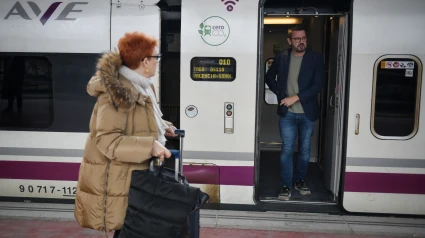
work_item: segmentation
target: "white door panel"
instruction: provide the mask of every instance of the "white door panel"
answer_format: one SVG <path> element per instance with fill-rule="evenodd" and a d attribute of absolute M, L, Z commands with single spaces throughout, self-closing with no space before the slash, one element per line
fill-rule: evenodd
<path fill-rule="evenodd" d="M 221 1 L 212 1 L 202 2 L 202 8 L 198 0 L 182 0 L 181 54 L 181 127 L 187 131 L 185 142 L 185 151 L 207 151 L 234 152 L 243 153 L 243 160 L 254 160 L 255 111 L 256 107 L 257 51 L 258 0 L 239 1 L 234 7 L 233 11 L 228 11 Z M 233 57 L 236 61 L 236 78 L 233 82 L 215 81 L 194 81 L 191 77 L 191 60 L 195 57 Z M 234 102 L 234 134 L 226 134 L 224 129 L 225 121 L 225 102 Z M 185 109 L 191 105 L 195 106 L 199 113 L 194 117 L 187 117 Z M 208 37 L 210 28 L 213 34 L 226 34 L 228 40 Z M 223 33 L 213 31 L 216 26 L 220 27 L 224 26 Z M 203 32 L 204 39 L 200 36 L 199 30 Z"/>
<path fill-rule="evenodd" d="M 419 0 L 355 0 L 353 7 L 352 55 L 351 62 L 348 121 L 347 130 L 347 148 L 343 206 L 346 210 L 356 212 L 402 213 L 409 214 L 425 214 L 425 174 L 416 169 L 425 167 L 424 155 L 425 151 L 423 144 L 425 140 L 425 134 L 421 127 L 424 121 L 423 109 L 424 99 L 420 94 L 420 89 L 424 92 L 424 87 L 421 81 L 423 74 L 421 63 L 425 58 L 425 46 L 423 42 L 424 28 L 418 27 L 425 19 L 423 12 L 425 8 L 425 1 Z M 413 115 L 419 115 L 418 131 L 411 139 L 397 138 L 380 138 L 372 133 L 375 127 L 385 128 L 379 133 L 389 135 L 395 134 L 405 121 L 413 120 Z M 385 62 L 381 65 L 382 56 L 390 58 L 398 58 L 401 62 L 405 63 L 411 60 L 412 56 L 417 60 L 416 66 L 417 74 L 413 77 L 408 76 L 408 71 L 398 64 L 395 69 L 387 67 Z M 404 172 L 392 173 L 382 173 L 381 167 L 403 168 Z M 404 209 L 399 208 L 400 196 L 412 202 L 404 203 Z M 372 118 L 376 118 L 377 124 L 372 123 Z M 367 172 L 358 168 L 368 168 Z M 373 75 L 377 73 L 377 82 Z M 375 206 L 378 200 L 381 206 Z M 417 97 L 417 102 L 411 99 Z M 356 114 L 361 118 L 356 120 Z M 391 123 L 395 120 L 401 123 Z"/>

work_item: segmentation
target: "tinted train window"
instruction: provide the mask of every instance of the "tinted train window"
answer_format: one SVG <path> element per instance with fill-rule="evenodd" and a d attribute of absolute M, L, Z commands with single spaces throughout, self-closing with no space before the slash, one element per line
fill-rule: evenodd
<path fill-rule="evenodd" d="M 408 139 L 413 137 L 416 133 L 418 129 L 420 96 L 422 67 L 420 60 L 412 56 L 386 56 L 380 58 L 375 65 L 374 86 L 372 102 L 372 131 L 375 136 L 382 139 Z"/>
<path fill-rule="evenodd" d="M 269 89 L 268 85 L 264 82 L 264 100 L 266 104 L 271 105 L 277 105 L 278 103 L 278 101 L 276 95 Z M 274 58 L 270 58 L 266 60 L 265 65 L 265 75 L 271 66 L 274 60 Z M 277 80 L 277 77 L 276 78 Z"/>
<path fill-rule="evenodd" d="M 31 131 L 70 132 L 88 132 L 90 118 L 96 98 L 89 95 L 86 90 L 87 83 L 94 74 L 97 61 L 100 55 L 96 54 L 62 53 L 0 53 L 0 130 Z"/>
<path fill-rule="evenodd" d="M 0 127 L 9 129 L 30 128 L 37 129 L 49 127 L 53 121 L 53 100 L 52 77 L 52 66 L 50 61 L 44 57 L 13 56 L 0 56 L 0 91 L 1 97 L 0 105 L 1 109 L 0 116 Z"/>

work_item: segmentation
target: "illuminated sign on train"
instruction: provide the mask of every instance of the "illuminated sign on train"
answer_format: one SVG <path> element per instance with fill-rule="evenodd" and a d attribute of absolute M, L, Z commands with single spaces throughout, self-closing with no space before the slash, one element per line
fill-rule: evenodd
<path fill-rule="evenodd" d="M 233 81 L 236 77 L 236 59 L 229 57 L 194 57 L 191 61 L 191 76 L 192 80 L 197 81 Z"/>

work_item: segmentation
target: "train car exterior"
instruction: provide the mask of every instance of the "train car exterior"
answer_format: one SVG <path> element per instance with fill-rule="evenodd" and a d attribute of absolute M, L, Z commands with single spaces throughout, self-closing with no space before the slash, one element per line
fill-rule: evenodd
<path fill-rule="evenodd" d="M 26 56 L 28 83 L 24 84 L 22 113 L 28 120 L 2 113 L 0 124 L 0 195 L 3 200 L 12 199 L 31 200 L 36 198 L 45 199 L 74 200 L 78 172 L 88 129 L 89 117 L 94 101 L 85 92 L 86 85 L 94 71 L 97 57 L 100 53 L 116 48 L 118 39 L 127 31 L 143 31 L 160 39 L 161 12 L 156 1 L 98 1 L 76 2 L 68 0 L 60 2 L 6 0 L 1 3 L 0 16 L 0 69 L 5 69 L 7 56 Z M 425 131 L 420 129 L 424 117 L 422 89 L 423 63 L 425 56 L 425 47 L 422 41 L 424 30 L 416 25 L 425 21 L 425 2 L 420 0 L 353 0 L 349 12 L 339 13 L 338 72 L 335 97 L 339 106 L 335 118 L 334 162 L 331 174 L 331 188 L 337 204 L 349 212 L 425 215 L 425 166 L 424 152 Z M 264 1 L 248 0 L 227 3 L 217 0 L 202 1 L 202 6 L 198 0 L 182 0 L 181 6 L 180 127 L 186 130 L 184 172 L 198 186 L 211 192 L 213 203 L 237 205 L 257 205 L 265 203 L 256 194 L 260 158 L 260 139 L 261 103 L 264 85 L 262 53 L 264 14 Z M 407 98 L 391 98 L 391 91 L 410 90 Z M 161 91 L 160 78 L 154 78 L 157 91 Z M 7 99 L 2 96 L 2 111 Z"/>

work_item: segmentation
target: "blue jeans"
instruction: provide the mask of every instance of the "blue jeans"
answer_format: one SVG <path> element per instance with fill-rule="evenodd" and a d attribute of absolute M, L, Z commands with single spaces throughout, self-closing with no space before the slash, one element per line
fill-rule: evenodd
<path fill-rule="evenodd" d="M 289 111 L 282 117 L 281 115 L 279 123 L 280 129 L 280 134 L 282 141 L 281 155 L 280 156 L 281 170 L 282 186 L 292 187 L 293 163 L 293 157 L 295 140 L 298 132 L 298 136 L 299 140 L 298 145 L 298 159 L 296 171 L 293 179 L 296 181 L 304 179 L 308 168 L 310 157 L 310 143 L 312 134 L 313 134 L 315 123 L 307 118 L 304 114 L 297 114 Z"/>

